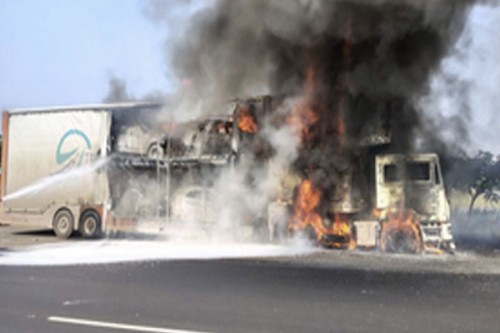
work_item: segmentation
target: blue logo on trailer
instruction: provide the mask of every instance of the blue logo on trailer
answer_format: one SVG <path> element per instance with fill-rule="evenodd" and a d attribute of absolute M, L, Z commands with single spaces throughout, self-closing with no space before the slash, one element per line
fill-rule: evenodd
<path fill-rule="evenodd" d="M 80 130 L 76 129 L 70 129 L 63 135 L 58 144 L 56 154 L 56 161 L 58 165 L 64 164 L 69 160 L 68 166 L 76 164 L 79 165 L 82 161 L 85 152 L 91 150 L 91 143 L 88 137 L 85 133 Z M 69 148 L 67 147 L 75 147 L 70 150 L 64 150 Z"/>

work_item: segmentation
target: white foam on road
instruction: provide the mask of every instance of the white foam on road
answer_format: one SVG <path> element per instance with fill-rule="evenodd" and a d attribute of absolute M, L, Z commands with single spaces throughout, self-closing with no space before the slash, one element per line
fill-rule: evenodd
<path fill-rule="evenodd" d="M 148 332 L 153 333 L 210 333 L 207 331 L 203 331 L 183 330 L 171 328 L 157 327 L 140 325 L 136 325 L 121 323 L 102 321 L 91 320 L 85 319 L 66 317 L 52 316 L 47 318 L 48 321 L 58 323 L 74 325 L 99 328 L 120 330 L 123 331 Z"/>
<path fill-rule="evenodd" d="M 0 265 L 33 266 L 40 266 L 119 263 L 120 262 L 167 260 L 183 260 L 196 259 L 200 260 L 262 257 L 293 256 L 309 254 L 317 250 L 303 245 L 286 246 L 255 244 L 236 244 L 232 243 L 218 244 L 207 243 L 203 244 L 188 242 L 175 242 L 128 240 L 104 240 L 100 241 L 89 241 L 48 244 L 28 247 L 21 250 L 0 252 Z"/>

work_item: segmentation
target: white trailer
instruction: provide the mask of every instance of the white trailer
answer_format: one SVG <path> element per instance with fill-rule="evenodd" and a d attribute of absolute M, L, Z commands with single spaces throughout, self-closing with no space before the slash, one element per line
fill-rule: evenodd
<path fill-rule="evenodd" d="M 106 165 L 114 145 L 113 141 L 118 141 L 112 134 L 116 130 L 113 114 L 136 110 L 141 107 L 141 103 L 124 103 L 119 104 L 80 106 L 4 111 L 3 117 L 2 175 L 1 188 L 2 221 L 11 224 L 23 224 L 34 227 L 53 228 L 58 237 L 67 238 L 77 229 L 85 237 L 97 237 L 110 221 L 108 214 L 111 207 L 110 184 Z"/>

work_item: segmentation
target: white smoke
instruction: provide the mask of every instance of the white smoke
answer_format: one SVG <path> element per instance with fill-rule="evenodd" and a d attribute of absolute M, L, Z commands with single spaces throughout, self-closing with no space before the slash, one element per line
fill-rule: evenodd
<path fill-rule="evenodd" d="M 469 16 L 464 34 L 460 38 L 455 48 L 448 58 L 444 59 L 439 70 L 432 79 L 430 93 L 422 99 L 420 104 L 422 108 L 429 116 L 429 120 L 435 121 L 436 115 L 440 115 L 441 119 L 436 130 L 445 141 L 451 144 L 458 145 L 471 155 L 475 155 L 480 149 L 499 154 L 500 150 L 498 144 L 500 137 L 498 130 L 500 124 L 500 120 L 497 116 L 500 103 L 499 89 L 500 85 L 500 43 L 498 39 L 500 32 L 500 8 L 484 5 L 476 5 Z"/>

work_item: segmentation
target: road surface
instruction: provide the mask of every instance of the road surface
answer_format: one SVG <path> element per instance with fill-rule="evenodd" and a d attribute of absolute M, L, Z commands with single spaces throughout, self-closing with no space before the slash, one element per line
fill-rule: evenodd
<path fill-rule="evenodd" d="M 44 267 L 26 267 L 0 266 L 0 320 L 1 332 L 258 332 L 494 332 L 500 325 L 500 277 L 497 273 L 442 270 L 420 270 L 413 259 L 401 258 L 396 259 L 410 269 L 400 269 L 388 262 L 357 269 L 354 264 L 321 264 L 316 254 L 316 261 L 303 257 L 256 259 L 165 261 Z M 377 260 L 378 256 L 353 256 L 338 251 L 329 261 L 345 258 L 345 262 Z M 394 269 L 383 269 L 387 264 Z M 438 267 L 439 261 L 432 260 Z"/>

